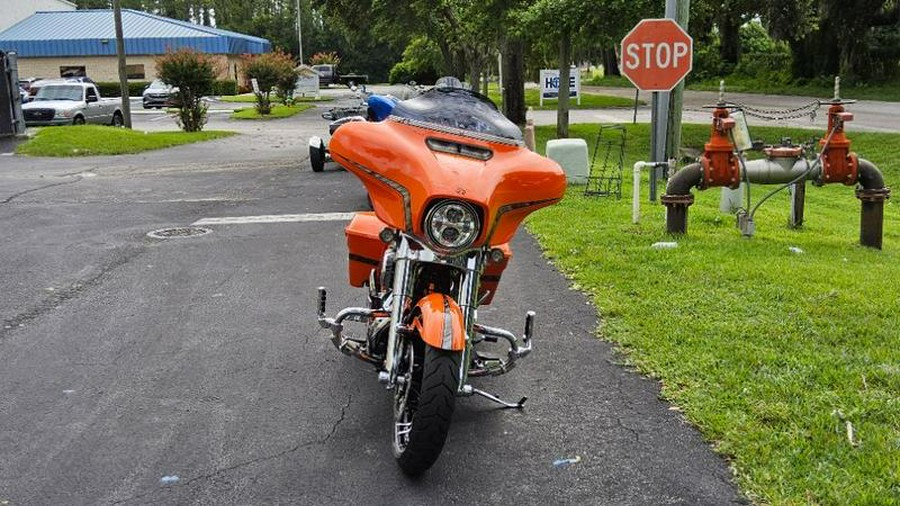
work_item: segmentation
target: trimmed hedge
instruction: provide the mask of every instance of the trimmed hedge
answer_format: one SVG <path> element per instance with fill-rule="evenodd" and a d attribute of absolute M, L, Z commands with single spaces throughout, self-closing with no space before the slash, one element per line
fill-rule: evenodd
<path fill-rule="evenodd" d="M 222 95 L 236 95 L 238 91 L 238 86 L 236 80 L 217 80 L 214 83 L 211 95 L 221 96 Z M 120 89 L 120 84 L 117 82 L 97 82 L 96 85 L 101 97 L 113 98 L 121 96 Z M 129 94 L 132 98 L 141 96 L 144 90 L 151 82 L 146 81 L 129 81 Z"/>
<path fill-rule="evenodd" d="M 121 97 L 120 88 L 120 83 L 116 82 L 97 82 L 96 85 L 101 97 L 113 98 L 113 97 Z M 141 96 L 144 90 L 150 83 L 146 81 L 132 81 L 128 83 L 130 96 Z"/>
<path fill-rule="evenodd" d="M 229 95 L 234 95 L 238 94 L 238 84 L 236 80 L 216 80 L 213 85 L 212 95 L 219 96 Z"/>

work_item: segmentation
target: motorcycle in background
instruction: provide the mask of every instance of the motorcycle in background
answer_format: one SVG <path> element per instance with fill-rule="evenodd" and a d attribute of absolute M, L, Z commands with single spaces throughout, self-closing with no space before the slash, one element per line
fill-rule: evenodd
<path fill-rule="evenodd" d="M 326 316 L 326 288 L 318 288 L 318 323 L 331 332 L 331 341 L 340 351 L 373 365 L 379 379 L 393 394 L 392 451 L 402 471 L 415 476 L 429 469 L 439 457 L 449 430 L 457 396 L 479 395 L 508 408 L 522 408 L 526 397 L 513 404 L 470 385 L 469 378 L 505 374 L 532 351 L 534 312 L 526 313 L 523 336 L 478 322 L 478 307 L 492 302 L 503 272 L 512 256 L 509 243 L 526 215 L 562 199 L 567 179 L 558 164 L 525 148 L 520 129 L 504 117 L 488 99 L 476 93 L 455 87 L 436 87 L 419 96 L 397 103 L 387 118 L 377 122 L 349 121 L 336 130 L 329 145 L 332 158 L 361 180 L 371 198 L 374 212 L 358 212 L 345 229 L 349 251 L 349 279 L 351 286 L 367 288 L 367 305 L 342 309 L 332 318 Z M 344 327 L 354 321 L 364 334 L 349 336 Z M 494 355 L 484 348 L 500 341 L 504 351 Z"/>
<path fill-rule="evenodd" d="M 364 102 L 358 106 L 348 107 L 335 107 L 322 114 L 323 119 L 329 120 L 329 134 L 333 135 L 340 126 L 349 122 L 364 121 L 381 121 L 389 116 L 397 102 L 395 98 L 389 95 L 368 94 L 365 85 L 358 87 L 353 83 L 347 84 L 353 92 L 358 94 L 358 98 L 365 98 Z M 314 172 L 322 172 L 326 162 L 331 160 L 328 148 L 324 140 L 318 136 L 312 136 L 309 140 L 309 156 L 311 167 Z"/>

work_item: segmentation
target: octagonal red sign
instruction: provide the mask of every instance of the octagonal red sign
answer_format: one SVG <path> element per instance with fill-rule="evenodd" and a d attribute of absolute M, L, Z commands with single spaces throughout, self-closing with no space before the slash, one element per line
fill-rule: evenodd
<path fill-rule="evenodd" d="M 620 71 L 639 89 L 645 91 L 670 91 L 692 70 L 692 39 L 673 19 L 643 19 L 623 39 L 621 43 L 621 60 Z"/>

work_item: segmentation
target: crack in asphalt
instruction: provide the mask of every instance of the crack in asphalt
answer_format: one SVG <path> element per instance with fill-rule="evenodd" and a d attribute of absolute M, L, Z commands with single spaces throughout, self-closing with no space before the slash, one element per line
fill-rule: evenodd
<path fill-rule="evenodd" d="M 333 436 L 337 429 L 340 424 L 344 421 L 346 409 L 348 409 L 352 402 L 352 394 L 348 394 L 348 399 L 346 404 L 342 406 L 340 416 L 340 418 L 334 423 L 330 432 L 325 438 L 322 442 L 323 443 L 327 442 Z"/>
<path fill-rule="evenodd" d="M 158 493 L 165 490 L 170 490 L 176 487 L 187 487 L 200 481 L 211 480 L 235 470 L 260 463 L 279 459 L 303 449 L 311 446 L 325 444 L 330 440 L 337 430 L 339 425 L 345 420 L 346 411 L 352 403 L 352 394 L 348 394 L 348 398 L 346 404 L 342 405 L 339 417 L 333 424 L 328 434 L 323 438 L 312 439 L 298 444 L 292 447 L 274 454 L 263 456 L 237 463 L 227 467 L 216 469 L 210 472 L 190 479 L 182 483 L 166 488 L 154 490 L 115 501 L 111 504 L 122 504 L 147 497 Z"/>
<path fill-rule="evenodd" d="M 12 195 L 4 200 L 0 201 L 0 204 L 8 204 L 13 200 L 22 196 L 39 191 L 55 187 L 77 183 L 84 179 L 84 177 L 80 175 L 74 175 L 75 180 L 71 181 L 66 181 L 47 185 L 22 191 Z M 66 175 L 63 177 L 73 177 L 73 175 Z"/>
<path fill-rule="evenodd" d="M 145 252 L 145 248 L 124 247 L 122 254 L 117 254 L 113 260 L 103 265 L 97 274 L 89 278 L 74 283 L 66 289 L 58 290 L 35 306 L 19 314 L 3 320 L 3 325 L 0 329 L 0 343 L 11 334 L 29 322 L 33 321 L 81 295 L 90 289 L 100 285 L 110 273 L 125 265 Z"/>
<path fill-rule="evenodd" d="M 637 430 L 624 424 L 622 421 L 621 417 L 616 417 L 615 419 L 618 426 L 627 431 L 631 433 L 634 438 L 634 443 L 640 443 L 640 432 Z"/>

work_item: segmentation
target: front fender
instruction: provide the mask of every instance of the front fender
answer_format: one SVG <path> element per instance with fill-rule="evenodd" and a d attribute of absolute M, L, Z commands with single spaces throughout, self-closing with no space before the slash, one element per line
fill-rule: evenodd
<path fill-rule="evenodd" d="M 462 310 L 453 298 L 439 293 L 432 293 L 422 298 L 417 304 L 413 326 L 425 343 L 435 348 L 453 351 L 461 351 L 465 349 L 465 330 Z"/>

